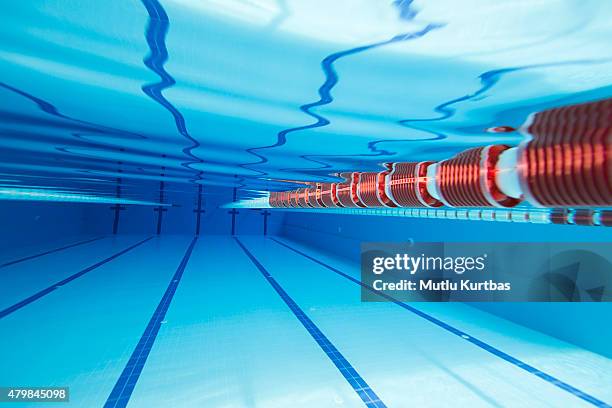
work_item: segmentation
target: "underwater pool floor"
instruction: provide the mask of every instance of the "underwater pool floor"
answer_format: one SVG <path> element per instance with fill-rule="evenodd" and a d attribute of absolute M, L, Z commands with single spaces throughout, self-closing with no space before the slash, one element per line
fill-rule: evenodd
<path fill-rule="evenodd" d="M 0 256 L 0 384 L 14 386 L 70 386 L 70 407 L 184 407 L 290 407 L 529 406 L 593 406 L 598 401 L 612 403 L 612 360 L 462 304 L 412 303 L 412 307 L 516 359 L 515 364 L 392 302 L 361 303 L 359 285 L 348 277 L 359 279 L 359 265 L 281 237 L 182 236 L 119 236 L 89 237 L 27 249 L 29 253 Z M 526 364 L 574 388 L 569 390 L 520 366 Z"/>

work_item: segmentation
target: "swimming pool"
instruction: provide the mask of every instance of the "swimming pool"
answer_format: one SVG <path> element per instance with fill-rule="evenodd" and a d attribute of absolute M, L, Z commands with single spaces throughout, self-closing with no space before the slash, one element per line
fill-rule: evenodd
<path fill-rule="evenodd" d="M 69 387 L 69 407 L 211 407 L 608 406 L 612 404 L 611 303 L 513 303 L 361 302 L 360 242 L 539 242 L 610 243 L 610 99 L 612 95 L 612 5 L 602 1 L 376 0 L 314 1 L 284 0 L 157 0 L 96 2 L 78 1 L 15 2 L 4 9 L 0 36 L 0 387 Z M 603 299 L 612 289 L 602 280 L 588 282 Z M 462 184 L 461 168 L 470 164 L 478 175 Z M 589 269 L 577 266 L 568 272 L 586 281 Z M 474 164 L 461 157 L 478 151 Z M 547 145 L 549 134 L 562 135 Z"/>

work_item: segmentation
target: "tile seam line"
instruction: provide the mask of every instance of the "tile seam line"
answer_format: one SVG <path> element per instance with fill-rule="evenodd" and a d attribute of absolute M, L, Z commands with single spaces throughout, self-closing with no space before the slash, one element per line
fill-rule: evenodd
<path fill-rule="evenodd" d="M 73 248 L 82 245 L 100 240 L 107 237 L 105 236 L 100 236 L 92 238 L 86 240 L 73 243 L 57 248 L 45 251 L 41 253 L 36 254 L 27 256 L 19 259 L 10 261 L 0 264 L 0 268 L 2 268 L 20 263 L 40 257 L 54 253 L 59 252 L 63 250 Z"/>
<path fill-rule="evenodd" d="M 154 237 L 148 237 L 112 255 L 69 276 L 61 280 L 10 306 L 0 311 L 0 319 L 1 319 L 17 311 L 59 288 L 100 267 L 114 260 L 124 254 L 152 239 Z"/>
<path fill-rule="evenodd" d="M 190 258 L 193 252 L 195 245 L 198 240 L 198 236 L 194 236 L 184 254 L 175 272 L 172 276 L 158 304 L 149 320 L 146 327 L 109 395 L 104 405 L 104 408 L 126 407 L 132 395 L 134 389 L 154 344 L 164 318 L 169 308 Z"/>
<path fill-rule="evenodd" d="M 580 399 L 597 407 L 604 408 L 612 408 L 612 406 L 595 397 L 528 364 L 492 346 L 487 343 L 472 336 L 434 317 L 371 287 L 365 284 L 351 276 L 319 260 L 274 238 L 270 237 L 269 239 L 287 248 L 347 279 L 380 296 L 385 298 L 406 310 L 453 334 L 491 354 L 541 379 L 558 388 L 571 394 Z"/>
<path fill-rule="evenodd" d="M 235 241 L 241 248 L 246 255 L 281 298 L 290 310 L 331 361 L 367 407 L 382 408 L 387 407 L 370 386 L 344 356 L 318 327 L 307 315 L 265 268 L 237 237 L 233 237 Z M 335 361 L 332 355 L 341 361 Z"/>

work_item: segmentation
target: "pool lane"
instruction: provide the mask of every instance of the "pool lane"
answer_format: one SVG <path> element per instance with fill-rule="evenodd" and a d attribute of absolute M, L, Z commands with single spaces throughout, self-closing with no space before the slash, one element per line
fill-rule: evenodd
<path fill-rule="evenodd" d="M 478 347 L 565 391 L 597 407 L 611 406 L 593 395 L 601 394 L 606 395 L 606 399 L 612 399 L 612 391 L 609 386 L 612 382 L 612 361 L 604 357 L 499 318 L 470 307 L 462 303 L 416 303 L 412 305 L 398 301 L 387 295 L 383 296 L 408 312 L 420 317 Z M 348 265 L 323 254 L 315 252 L 315 256 L 310 255 L 304 250 L 283 242 L 276 238 L 270 239 L 299 254 L 356 284 L 361 286 L 355 264 Z M 353 272 L 348 274 L 333 265 L 338 263 L 345 264 L 339 268 Z M 580 373 L 577 379 L 574 373 Z M 363 286 L 375 292 L 372 288 Z"/>
<path fill-rule="evenodd" d="M 104 238 L 103 236 L 97 236 L 99 237 L 88 238 L 66 244 L 61 246 L 57 246 L 51 249 L 48 249 L 28 255 L 26 255 L 20 258 L 14 259 L 0 263 L 0 268 L 13 265 L 34 259 L 43 256 L 53 253 L 59 252 L 67 249 L 86 244 Z"/>
<path fill-rule="evenodd" d="M 432 317 L 473 336 L 486 344 L 491 345 L 517 359 L 517 363 L 525 363 L 574 387 L 590 396 L 596 398 L 591 403 L 596 406 L 609 406 L 612 399 L 612 359 L 589 351 L 534 330 L 525 327 L 462 303 L 450 303 L 420 302 L 411 305 Z M 293 241 L 275 237 L 272 239 L 322 263 L 359 280 L 359 266 L 346 260 Z M 541 378 L 547 382 L 551 378 Z M 539 376 L 538 372 L 533 375 Z"/>
<path fill-rule="evenodd" d="M 179 285 L 183 274 L 188 263 L 198 238 L 197 236 L 192 239 L 175 273 L 171 278 L 165 292 L 150 319 L 148 324 L 125 367 L 112 390 L 104 406 L 106 408 L 121 408 L 126 407 L 128 403 L 134 388 L 146 363 L 149 354 L 155 342 L 157 335 Z"/>
<path fill-rule="evenodd" d="M 39 257 L 35 258 L 0 269 L 0 318 L 11 312 L 10 308 L 27 299 L 46 290 L 50 290 L 55 285 L 75 274 L 87 269 L 108 258 L 143 240 L 146 236 L 127 236 L 117 237 L 113 236 Z"/>
<path fill-rule="evenodd" d="M 272 241 L 246 236 L 242 241 L 283 287 L 306 309 L 313 320 L 344 353 L 389 406 L 444 406 L 448 404 L 474 406 L 594 406 L 521 369 L 470 344 L 466 341 L 391 303 L 360 303 L 360 286 Z M 353 264 L 351 272 L 358 277 L 358 272 Z M 556 354 L 561 355 L 566 349 L 557 349 Z M 452 316 L 453 308 L 448 308 L 447 313 Z M 492 332 L 499 329 L 489 326 Z M 311 249 L 310 254 L 319 255 Z M 604 376 L 606 367 L 601 367 Z"/>
<path fill-rule="evenodd" d="M 2 366 L 0 373 L 0 384 L 7 384 L 39 386 L 70 386 L 71 402 L 67 406 L 82 407 L 102 407 L 127 362 L 168 284 L 176 270 L 192 237 L 178 237 L 168 236 L 161 238 L 156 237 L 118 258 L 101 266 L 93 273 L 87 274 L 0 321 L 0 359 Z"/>
<path fill-rule="evenodd" d="M 82 234 L 80 235 L 64 236 L 60 235 L 51 239 L 45 239 L 41 241 L 25 244 L 13 243 L 8 237 L 0 246 L 0 265 L 19 263 L 21 259 L 32 257 L 49 252 L 55 252 L 60 248 L 97 238 L 103 239 L 105 234 L 99 234 L 95 235 L 89 234 Z"/>
<path fill-rule="evenodd" d="M 6 308 L 0 311 L 0 319 L 20 310 L 25 307 L 47 295 L 78 279 L 86 274 L 91 272 L 125 254 L 152 239 L 152 236 L 139 241 L 132 245 L 83 269 L 59 281 L 53 283 L 49 286 Z"/>
<path fill-rule="evenodd" d="M 184 407 L 260 407 L 271 408 L 302 407 L 364 407 L 362 401 L 272 287 L 231 237 L 220 236 L 199 238 L 167 314 L 127 407 L 179 406 Z"/>
<path fill-rule="evenodd" d="M 270 274 L 265 268 L 242 243 L 238 238 L 234 238 L 241 248 L 285 303 L 291 310 L 296 317 L 334 364 L 360 397 L 367 407 L 376 408 L 386 408 L 386 406 L 358 372 L 317 326 L 282 287 Z"/>

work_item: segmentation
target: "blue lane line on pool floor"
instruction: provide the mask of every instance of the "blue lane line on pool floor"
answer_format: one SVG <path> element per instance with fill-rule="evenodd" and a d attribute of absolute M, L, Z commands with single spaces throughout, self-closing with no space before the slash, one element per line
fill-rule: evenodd
<path fill-rule="evenodd" d="M 296 317 L 323 350 L 363 401 L 367 407 L 382 408 L 386 408 L 386 406 L 361 376 L 315 324 L 269 273 L 265 268 L 243 244 L 238 238 L 233 237 L 248 257 L 287 305 Z"/>
<path fill-rule="evenodd" d="M 269 238 L 273 241 L 286 248 L 291 250 L 345 278 L 388 300 L 405 309 L 419 316 L 457 336 L 506 361 L 526 371 L 587 402 L 597 407 L 608 408 L 612 408 L 612 406 L 558 379 L 480 340 L 475 338 L 460 330 L 434 317 L 369 286 L 349 275 L 309 255 L 274 238 Z"/>
<path fill-rule="evenodd" d="M 171 302 L 174 296 L 192 253 L 198 238 L 197 236 L 193 238 L 168 286 L 132 354 L 111 392 L 103 408 L 111 408 L 126 407 L 146 362 Z"/>
<path fill-rule="evenodd" d="M 0 264 L 0 268 L 6 267 L 12 265 L 33 259 L 46 255 L 57 252 L 67 249 L 82 245 L 96 241 L 105 238 L 102 236 L 70 244 L 57 248 L 46 251 L 38 254 L 32 255 L 15 260 L 7 262 Z"/>
<path fill-rule="evenodd" d="M 111 261 L 133 249 L 150 240 L 153 237 L 149 237 L 109 257 L 86 268 L 60 281 L 55 283 L 50 286 L 19 302 L 1 311 L 0 312 L 0 319 L 1 319 L 18 310 L 37 300 L 63 286 L 93 270 Z"/>

